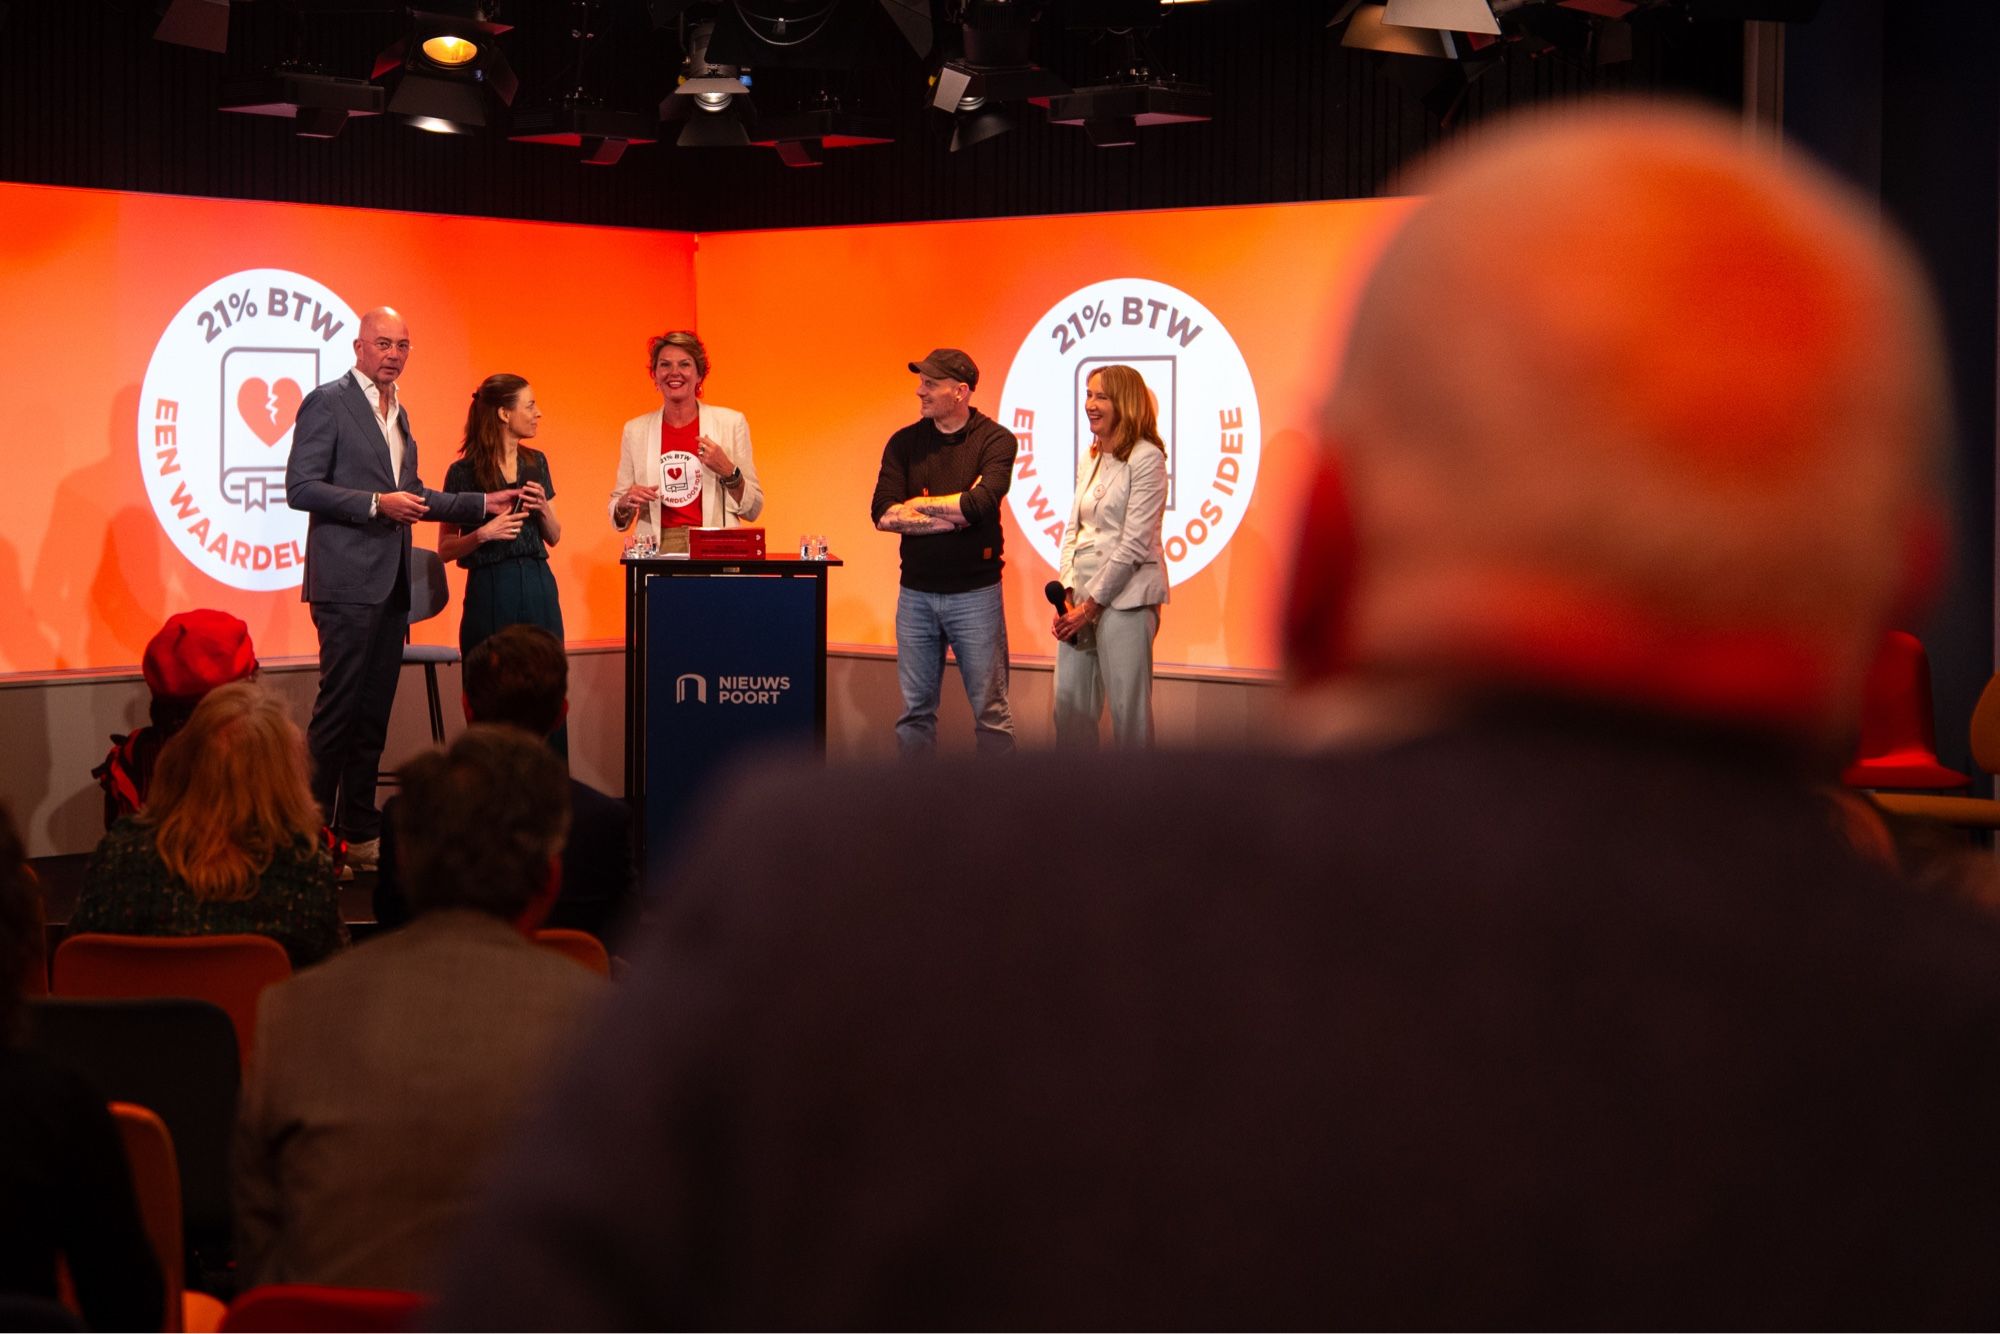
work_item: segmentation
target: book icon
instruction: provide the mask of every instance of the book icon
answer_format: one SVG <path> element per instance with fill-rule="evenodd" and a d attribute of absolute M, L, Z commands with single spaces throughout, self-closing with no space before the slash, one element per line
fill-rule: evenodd
<path fill-rule="evenodd" d="M 319 353 L 311 348 L 244 348 L 226 351 L 221 360 L 219 481 L 222 498 L 247 511 L 284 503 L 284 479 L 297 413 L 305 393 L 319 382 Z"/>

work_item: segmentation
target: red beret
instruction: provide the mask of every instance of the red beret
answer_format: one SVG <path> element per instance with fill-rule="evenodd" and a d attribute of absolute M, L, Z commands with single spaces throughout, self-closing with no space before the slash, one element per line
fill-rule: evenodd
<path fill-rule="evenodd" d="M 246 624 L 235 616 L 216 610 L 200 609 L 173 615 L 147 645 L 142 662 L 143 676 L 155 697 L 196 700 L 218 686 L 246 678 L 258 665 Z"/>

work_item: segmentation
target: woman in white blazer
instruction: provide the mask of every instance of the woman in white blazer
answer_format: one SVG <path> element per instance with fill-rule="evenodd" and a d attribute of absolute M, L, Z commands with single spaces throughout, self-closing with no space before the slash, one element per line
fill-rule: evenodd
<path fill-rule="evenodd" d="M 1092 372 L 1087 381 L 1085 411 L 1094 438 L 1088 462 L 1079 478 L 1061 553 L 1060 577 L 1069 609 L 1056 617 L 1055 725 L 1058 746 L 1096 747 L 1100 719 L 1108 702 L 1115 745 L 1138 748 L 1152 744 L 1152 649 L 1162 606 L 1169 598 L 1161 530 L 1167 499 L 1167 467 L 1153 397 L 1139 371 L 1115 364 Z"/>
<path fill-rule="evenodd" d="M 728 527 L 756 521 L 765 501 L 755 469 L 749 429 L 743 413 L 699 401 L 710 361 L 701 340 L 691 331 L 673 331 L 649 340 L 649 367 L 663 405 L 624 424 L 615 488 L 610 497 L 610 518 L 620 532 L 637 526 L 636 536 L 658 538 L 663 526 Z"/>

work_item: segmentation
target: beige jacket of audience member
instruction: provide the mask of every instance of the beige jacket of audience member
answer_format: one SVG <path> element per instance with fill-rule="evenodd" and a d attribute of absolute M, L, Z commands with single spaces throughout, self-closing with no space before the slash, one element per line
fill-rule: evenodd
<path fill-rule="evenodd" d="M 236 1246 L 242 1285 L 281 1282 L 423 1290 L 488 1162 L 604 987 L 603 980 L 572 961 L 532 942 L 507 923 L 477 911 L 444 909 L 330 960 L 266 992 L 260 1006 L 256 1055 L 246 1074 L 235 1148 Z"/>

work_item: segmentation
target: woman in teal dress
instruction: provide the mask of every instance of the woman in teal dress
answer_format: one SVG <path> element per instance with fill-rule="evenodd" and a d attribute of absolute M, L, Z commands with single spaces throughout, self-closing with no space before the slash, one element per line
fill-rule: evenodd
<path fill-rule="evenodd" d="M 499 374 L 488 377 L 472 395 L 459 458 L 447 470 L 444 486 L 472 491 L 523 487 L 521 502 L 515 512 L 495 515 L 476 528 L 442 527 L 438 553 L 468 570 L 461 615 L 460 648 L 465 653 L 505 626 L 522 623 L 542 626 L 563 642 L 564 630 L 556 583 L 549 568 L 548 549 L 559 541 L 562 529 L 552 505 L 555 492 L 546 455 L 524 443 L 537 435 L 541 415 L 531 386 L 519 375 Z"/>

